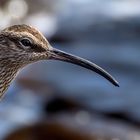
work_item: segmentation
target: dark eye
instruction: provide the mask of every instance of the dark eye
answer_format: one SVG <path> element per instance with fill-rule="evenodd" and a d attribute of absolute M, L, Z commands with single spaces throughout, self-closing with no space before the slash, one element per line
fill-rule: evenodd
<path fill-rule="evenodd" d="M 20 42 L 23 46 L 28 47 L 30 47 L 32 45 L 32 41 L 30 39 L 26 38 L 22 39 L 21 38 Z"/>

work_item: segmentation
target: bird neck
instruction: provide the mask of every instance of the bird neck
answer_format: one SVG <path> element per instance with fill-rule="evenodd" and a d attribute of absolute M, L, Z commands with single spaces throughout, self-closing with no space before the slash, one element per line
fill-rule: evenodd
<path fill-rule="evenodd" d="M 0 60 L 0 99 L 2 97 L 5 92 L 8 88 L 11 82 L 15 77 L 18 71 L 18 67 L 11 66 L 13 65 L 11 64 L 10 66 L 10 63 L 7 65 L 4 64 L 4 60 L 2 63 Z"/>

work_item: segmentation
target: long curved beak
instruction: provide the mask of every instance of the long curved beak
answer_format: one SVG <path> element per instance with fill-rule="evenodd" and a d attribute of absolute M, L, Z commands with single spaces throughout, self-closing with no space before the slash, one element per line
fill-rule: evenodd
<path fill-rule="evenodd" d="M 58 60 L 67 62 L 75 64 L 91 70 L 97 73 L 102 76 L 108 80 L 114 85 L 119 87 L 119 85 L 117 81 L 107 72 L 103 69 L 97 65 L 89 61 L 79 57 L 73 55 L 59 50 L 57 49 L 51 48 L 53 49 L 49 50 L 49 55 L 50 53 L 49 59 Z"/>

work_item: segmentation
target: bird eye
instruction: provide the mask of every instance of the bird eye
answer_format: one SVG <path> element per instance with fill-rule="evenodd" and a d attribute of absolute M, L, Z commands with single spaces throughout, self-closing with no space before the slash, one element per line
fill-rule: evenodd
<path fill-rule="evenodd" d="M 25 39 L 21 39 L 20 42 L 23 46 L 28 47 L 30 47 L 32 45 L 32 41 L 27 38 L 23 38 Z"/>

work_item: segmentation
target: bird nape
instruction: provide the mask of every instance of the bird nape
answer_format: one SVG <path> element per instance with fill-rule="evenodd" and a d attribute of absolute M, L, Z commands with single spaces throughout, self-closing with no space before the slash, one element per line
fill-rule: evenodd
<path fill-rule="evenodd" d="M 35 62 L 41 60 L 48 60 L 50 59 L 63 61 L 75 64 L 84 67 L 93 71 L 97 73 L 105 78 L 110 81 L 113 85 L 118 86 L 119 86 L 118 82 L 107 72 L 103 69 L 95 64 L 89 61 L 84 59 L 53 48 L 49 43 L 45 37 L 36 29 L 30 26 L 26 25 L 14 25 L 5 29 L 0 32 L 0 96 L 1 98 L 14 78 L 19 70 L 27 65 Z"/>

